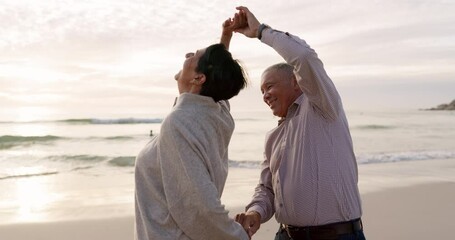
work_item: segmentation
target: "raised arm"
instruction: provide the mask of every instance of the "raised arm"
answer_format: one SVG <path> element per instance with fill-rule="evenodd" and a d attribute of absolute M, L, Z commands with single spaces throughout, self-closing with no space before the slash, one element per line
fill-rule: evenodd
<path fill-rule="evenodd" d="M 338 113 L 341 108 L 341 101 L 338 93 L 332 81 L 325 71 L 323 64 L 314 50 L 303 40 L 296 36 L 269 28 L 262 32 L 262 42 L 270 46 L 281 55 L 286 62 L 294 67 L 294 71 L 298 85 L 315 110 L 326 119 L 330 120 L 334 120 L 338 118 Z"/>
<path fill-rule="evenodd" d="M 229 47 L 230 43 L 233 33 L 232 29 L 231 31 L 231 27 L 233 24 L 233 20 L 230 18 L 226 20 L 225 21 L 222 25 L 222 32 L 220 42 L 222 44 L 226 47 L 227 50 L 229 50 Z"/>
<path fill-rule="evenodd" d="M 246 21 L 246 17 L 244 14 L 236 13 L 233 18 L 229 18 L 223 22 L 222 27 L 222 32 L 220 42 L 222 44 L 226 47 L 227 50 L 229 50 L 230 42 L 232 38 L 234 30 L 237 29 L 246 25 L 247 25 Z"/>
<path fill-rule="evenodd" d="M 315 51 L 303 40 L 298 37 L 291 34 L 275 30 L 266 25 L 260 23 L 252 13 L 245 7 L 238 7 L 239 12 L 246 16 L 248 24 L 237 29 L 235 31 L 239 32 L 250 38 L 258 38 L 264 43 L 272 47 L 277 53 L 281 55 L 286 62 L 294 67 L 294 71 L 299 86 L 314 108 L 317 111 L 326 119 L 336 119 L 341 105 L 341 101 L 338 93 L 332 81 L 327 74 L 325 70 L 322 62 L 318 57 Z"/>

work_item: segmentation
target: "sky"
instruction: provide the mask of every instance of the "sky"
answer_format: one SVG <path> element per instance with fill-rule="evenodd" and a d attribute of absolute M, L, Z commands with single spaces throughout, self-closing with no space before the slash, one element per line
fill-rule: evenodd
<path fill-rule="evenodd" d="M 223 21 L 235 13 L 235 6 L 246 5 L 259 20 L 279 30 L 289 32 L 304 39 L 315 49 L 341 95 L 346 110 L 404 109 L 417 109 L 428 108 L 455 100 L 455 0 L 306 0 L 267 1 L 259 0 L 242 1 L 230 0 L 157 1 L 79 0 L 56 1 L 44 0 L 0 0 L 0 120 L 26 121 L 39 119 L 118 116 L 139 117 L 161 116 L 169 111 L 178 92 L 173 76 L 181 69 L 185 54 L 218 42 Z M 231 101 L 232 111 L 268 110 L 262 99 L 259 88 L 260 75 L 267 66 L 284 61 L 273 49 L 256 39 L 250 39 L 235 33 L 230 49 L 234 57 L 242 62 L 249 75 L 250 86 Z"/>

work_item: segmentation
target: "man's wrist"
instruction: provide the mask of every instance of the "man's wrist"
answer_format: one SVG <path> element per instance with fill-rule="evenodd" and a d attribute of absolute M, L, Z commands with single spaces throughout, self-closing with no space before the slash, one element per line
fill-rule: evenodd
<path fill-rule="evenodd" d="M 222 31 L 222 35 L 225 36 L 232 36 L 233 34 L 233 32 L 228 30 L 224 31 Z"/>
<path fill-rule="evenodd" d="M 265 28 L 269 28 L 271 27 L 266 24 L 263 23 L 259 25 L 257 33 L 257 37 L 260 41 L 262 37 L 262 34 L 263 30 L 267 29 Z"/>
<path fill-rule="evenodd" d="M 261 214 L 258 212 L 254 210 L 249 211 L 247 212 L 255 215 L 259 218 L 259 222 L 261 219 Z"/>

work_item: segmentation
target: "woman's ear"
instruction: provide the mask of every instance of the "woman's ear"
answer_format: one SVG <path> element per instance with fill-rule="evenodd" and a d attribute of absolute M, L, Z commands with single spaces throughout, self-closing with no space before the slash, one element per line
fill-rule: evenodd
<path fill-rule="evenodd" d="M 189 82 L 192 84 L 189 92 L 192 93 L 196 94 L 200 94 L 202 87 L 206 80 L 206 78 L 204 74 L 198 74 Z"/>
<path fill-rule="evenodd" d="M 200 73 L 202 74 L 197 74 L 193 80 L 190 82 L 195 85 L 202 86 L 202 84 L 206 81 L 206 77 L 205 74 L 204 74 Z"/>

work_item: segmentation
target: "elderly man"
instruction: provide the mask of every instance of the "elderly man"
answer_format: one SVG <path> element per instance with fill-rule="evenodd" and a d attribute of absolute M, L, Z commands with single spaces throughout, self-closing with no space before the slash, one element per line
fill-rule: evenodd
<path fill-rule="evenodd" d="M 260 24 L 254 15 L 245 7 L 238 7 L 239 13 L 247 22 L 235 30 L 250 38 L 257 38 L 274 49 L 287 62 L 274 65 L 266 69 L 262 75 L 261 88 L 264 102 L 270 107 L 274 115 L 280 117 L 278 125 L 267 134 L 265 145 L 264 159 L 260 180 L 252 200 L 246 207 L 246 212 L 237 215 L 236 220 L 241 223 L 251 237 L 259 228 L 261 223 L 268 221 L 273 215 L 281 225 L 275 239 L 291 239 L 295 240 L 306 239 L 365 239 L 360 218 L 362 213 L 358 182 L 357 166 L 347 120 L 342 105 L 340 97 L 333 83 L 324 69 L 321 61 L 313 49 L 309 47 L 305 41 L 293 35 L 276 30 L 265 24 Z"/>

